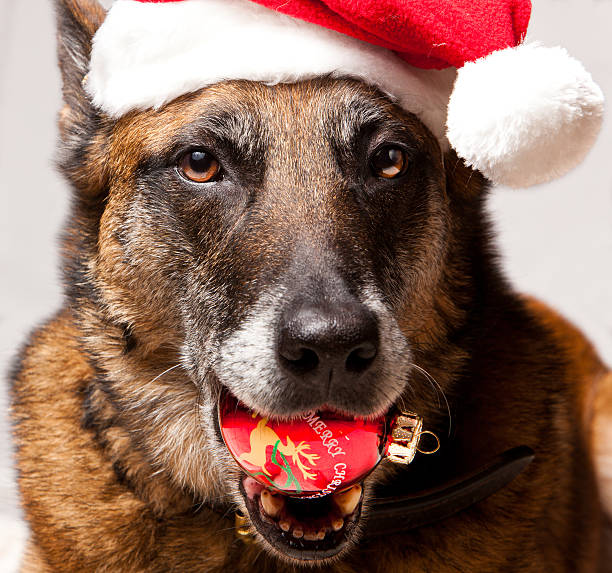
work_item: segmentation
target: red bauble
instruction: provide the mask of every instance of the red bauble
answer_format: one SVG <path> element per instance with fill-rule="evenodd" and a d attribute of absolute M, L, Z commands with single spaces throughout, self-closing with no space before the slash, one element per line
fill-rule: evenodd
<path fill-rule="evenodd" d="M 274 421 L 254 413 L 228 395 L 219 407 L 219 420 L 222 436 L 229 450 L 240 466 L 247 474 L 269 488 L 290 496 L 323 496 L 348 487 L 363 480 L 376 466 L 383 457 L 386 445 L 387 423 L 385 417 L 369 420 L 354 418 L 331 412 L 309 412 L 292 421 Z"/>

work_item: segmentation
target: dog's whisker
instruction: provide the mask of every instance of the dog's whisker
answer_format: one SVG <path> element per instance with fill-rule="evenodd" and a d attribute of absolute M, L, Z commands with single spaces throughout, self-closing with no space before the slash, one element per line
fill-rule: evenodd
<path fill-rule="evenodd" d="M 225 495 L 218 495 L 214 496 L 206 496 L 202 501 L 197 503 L 194 507 L 196 506 L 200 507 L 203 503 L 205 505 L 210 503 L 225 502 L 227 501 L 227 496 Z"/>
<path fill-rule="evenodd" d="M 198 513 L 206 504 L 206 501 L 203 500 L 194 507 L 194 513 Z"/>
<path fill-rule="evenodd" d="M 148 478 L 151 479 L 165 472 L 165 468 L 161 467 L 160 468 L 151 474 Z"/>
<path fill-rule="evenodd" d="M 407 411 L 408 409 L 408 408 L 403 397 L 400 397 L 399 401 L 398 402 L 401 410 L 403 411 Z"/>
<path fill-rule="evenodd" d="M 158 375 L 149 382 L 149 384 L 151 384 L 155 382 L 161 378 L 163 376 L 171 371 L 175 370 L 177 368 L 182 367 L 182 363 L 179 363 L 167 369 Z"/>
<path fill-rule="evenodd" d="M 449 420 L 448 436 L 450 437 L 452 428 L 452 415 L 449 402 L 443 389 L 434 377 L 426 370 L 413 362 L 410 364 L 425 377 L 430 383 L 435 390 L 438 396 L 438 406 L 440 406 L 439 394 L 441 394 L 445 402 Z"/>
<path fill-rule="evenodd" d="M 230 531 L 234 531 L 237 529 L 236 526 L 232 525 L 232 526 L 215 530 L 215 535 L 217 535 Z"/>

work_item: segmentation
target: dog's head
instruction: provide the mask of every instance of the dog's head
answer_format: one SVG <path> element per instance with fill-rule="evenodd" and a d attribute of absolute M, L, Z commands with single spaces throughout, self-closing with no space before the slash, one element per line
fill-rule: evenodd
<path fill-rule="evenodd" d="M 64 152 L 60 165 L 75 187 L 74 213 L 65 239 L 68 291 L 106 385 L 111 387 L 121 423 L 128 427 L 153 466 L 199 499 L 232 501 L 254 521 L 261 543 L 284 558 L 317 562 L 343 554 L 359 537 L 362 501 L 358 496 L 346 512 L 333 498 L 311 501 L 273 500 L 286 512 L 287 532 L 267 514 L 259 491 L 248 487 L 220 437 L 216 411 L 221 397 L 229 394 L 253 410 L 270 417 L 290 418 L 312 410 L 335 410 L 349 416 L 372 417 L 387 413 L 400 404 L 420 413 L 430 424 L 447 429 L 447 405 L 436 393 L 447 391 L 463 357 L 460 342 L 466 307 L 472 296 L 473 252 L 480 250 L 482 178 L 440 148 L 436 139 L 420 121 L 373 88 L 357 80 L 324 78 L 274 86 L 230 80 L 179 98 L 158 111 L 131 113 L 114 122 L 92 108 L 82 87 L 92 35 L 104 14 L 90 2 L 59 2 L 60 56 L 66 105 L 59 118 Z M 442 388 L 436 388 L 420 368 L 428 370 Z M 364 483 L 366 495 L 378 472 Z"/>

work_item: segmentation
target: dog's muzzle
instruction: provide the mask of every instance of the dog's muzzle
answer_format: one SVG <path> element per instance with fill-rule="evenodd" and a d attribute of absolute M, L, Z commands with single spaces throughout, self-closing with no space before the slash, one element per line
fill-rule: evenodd
<path fill-rule="evenodd" d="M 309 412 L 291 420 L 271 420 L 253 412 L 230 395 L 226 395 L 219 405 L 219 425 L 225 444 L 244 473 L 240 486 L 253 527 L 279 551 L 302 560 L 320 559 L 333 556 L 344 547 L 360 516 L 363 493 L 362 483 L 383 458 L 405 464 L 411 462 L 419 449 L 419 443 L 424 434 L 431 434 L 436 440 L 435 448 L 424 453 L 436 452 L 440 444 L 434 434 L 423 431 L 423 420 L 413 414 L 393 414 L 372 419 L 355 418 L 331 411 Z"/>

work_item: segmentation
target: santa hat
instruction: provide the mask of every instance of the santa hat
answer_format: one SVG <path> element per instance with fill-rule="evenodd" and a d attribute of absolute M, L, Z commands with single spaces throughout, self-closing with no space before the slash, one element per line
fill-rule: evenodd
<path fill-rule="evenodd" d="M 116 0 L 94 38 L 86 87 L 95 105 L 114 118 L 131 111 L 159 107 L 181 95 L 224 80 L 245 79 L 270 84 L 292 82 L 324 75 L 359 78 L 376 86 L 423 121 L 446 149 L 449 145 L 470 165 L 495 182 L 521 188 L 558 177 L 580 163 L 597 137 L 603 114 L 603 94 L 586 70 L 563 49 L 523 44 L 531 9 L 529 0 Z"/>

